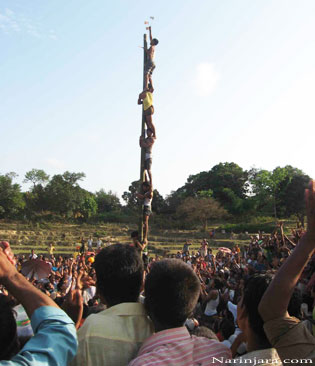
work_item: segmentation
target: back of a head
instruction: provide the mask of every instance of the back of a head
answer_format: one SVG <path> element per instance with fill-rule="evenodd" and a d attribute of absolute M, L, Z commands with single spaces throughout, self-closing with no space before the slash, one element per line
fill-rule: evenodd
<path fill-rule="evenodd" d="M 19 344 L 17 334 L 17 327 L 16 322 L 11 305 L 7 296 L 0 294 L 0 345 L 1 343 L 0 350 L 0 361 L 5 360 L 9 360 L 18 352 L 19 348 Z"/>
<path fill-rule="evenodd" d="M 187 318 L 191 316 L 199 297 L 200 291 L 200 281 L 189 265 L 177 259 L 165 259 L 154 264 L 146 278 L 145 287 L 145 304 L 147 311 L 154 323 L 158 322 L 166 328 L 182 327 Z"/>
<path fill-rule="evenodd" d="M 227 340 L 230 336 L 234 334 L 235 330 L 235 326 L 233 321 L 229 319 L 226 318 L 222 320 L 219 327 L 221 333 L 225 340 Z"/>
<path fill-rule="evenodd" d="M 156 45 L 160 42 L 155 38 L 153 40 L 152 38 L 151 44 L 155 46 Z"/>
<path fill-rule="evenodd" d="M 96 272 L 97 282 L 97 287 L 100 294 L 108 306 L 116 305 L 125 302 L 137 302 L 139 296 L 143 278 L 143 263 L 138 252 L 134 247 L 121 244 L 116 244 L 105 248 L 96 256 L 94 264 Z"/>
<path fill-rule="evenodd" d="M 245 282 L 242 306 L 245 306 L 250 326 L 254 333 L 264 342 L 268 342 L 263 328 L 264 323 L 258 311 L 258 306 L 265 292 L 269 285 L 272 280 L 272 275 L 268 274 L 255 274 L 247 279 Z"/>
<path fill-rule="evenodd" d="M 204 326 L 200 326 L 196 328 L 192 331 L 192 334 L 198 337 L 204 337 L 209 339 L 213 339 L 214 340 L 219 341 L 215 333 L 210 329 Z"/>

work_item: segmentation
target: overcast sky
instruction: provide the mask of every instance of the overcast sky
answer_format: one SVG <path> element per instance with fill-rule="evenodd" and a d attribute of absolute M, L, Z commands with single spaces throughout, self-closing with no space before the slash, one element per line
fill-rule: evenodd
<path fill-rule="evenodd" d="M 140 151 L 138 141 L 141 128 L 141 108 L 137 104 L 137 98 L 142 86 L 143 52 L 141 48 L 145 29 L 144 21 L 154 15 L 153 34 L 160 42 L 156 49 L 156 68 L 153 75 L 155 91 L 154 99 L 157 140 L 154 147 L 153 170 L 154 185 L 164 196 L 183 185 L 190 174 L 210 169 L 219 162 L 235 162 L 246 170 L 253 166 L 271 170 L 277 166 L 292 165 L 315 177 L 314 151 L 315 83 L 315 2 L 311 0 L 266 0 L 262 1 L 244 0 L 186 0 L 132 1 L 34 0 L 30 1 L 0 0 L 0 42 L 1 46 L 0 77 L 0 125 L 1 137 L 0 174 L 14 171 L 19 174 L 17 181 L 21 183 L 25 173 L 33 168 L 42 169 L 51 175 L 66 171 L 83 172 L 87 175 L 81 186 L 93 192 L 102 189 L 115 191 L 120 197 L 132 181 L 139 178 Z"/>

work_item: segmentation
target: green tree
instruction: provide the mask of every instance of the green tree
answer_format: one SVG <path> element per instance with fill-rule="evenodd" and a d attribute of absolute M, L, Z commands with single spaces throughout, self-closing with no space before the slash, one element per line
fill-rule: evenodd
<path fill-rule="evenodd" d="M 284 182 L 283 187 L 280 191 L 278 195 L 278 202 L 279 210 L 282 209 L 283 216 L 288 217 L 295 215 L 298 219 L 302 226 L 304 226 L 305 208 L 304 196 L 304 192 L 307 187 L 310 180 L 310 177 L 299 170 L 296 170 L 290 173 L 292 174 L 286 178 L 286 182 Z"/>
<path fill-rule="evenodd" d="M 39 169 L 32 169 L 32 170 L 27 172 L 25 175 L 24 183 L 29 183 L 30 181 L 33 185 L 33 187 L 34 189 L 37 184 L 44 184 L 49 181 L 49 175 L 46 174 L 43 170 Z"/>
<path fill-rule="evenodd" d="M 138 198 L 136 196 L 137 192 L 138 193 L 140 181 L 133 181 L 129 187 L 129 191 L 125 191 L 122 196 L 123 199 L 126 203 L 127 207 L 132 210 L 136 210 L 138 206 L 139 202 Z"/>
<path fill-rule="evenodd" d="M 166 209 L 166 205 L 165 201 L 163 197 L 158 191 L 159 190 L 154 189 L 153 193 L 152 206 L 152 211 L 157 214 L 159 214 L 164 213 Z"/>
<path fill-rule="evenodd" d="M 246 203 L 239 200 L 246 200 L 249 186 L 248 185 L 248 172 L 243 170 L 241 167 L 234 163 L 230 163 L 226 162 L 215 165 L 209 172 L 204 171 L 194 175 L 190 175 L 185 185 L 181 187 L 167 197 L 167 203 L 171 212 L 178 207 L 186 197 L 197 197 L 206 192 L 212 197 L 220 202 L 222 206 L 232 213 L 237 214 L 241 214 Z M 241 211 L 236 211 L 238 207 Z"/>
<path fill-rule="evenodd" d="M 86 220 L 96 215 L 98 206 L 93 194 L 81 189 L 80 196 L 80 202 L 79 202 L 74 214 L 75 217 L 80 217 Z"/>
<path fill-rule="evenodd" d="M 74 173 L 66 172 L 62 175 L 54 175 L 50 181 L 45 188 L 46 198 L 47 196 L 47 210 L 57 213 L 65 217 L 73 217 L 75 213 L 80 212 L 80 206 L 84 200 L 86 196 L 87 192 L 78 185 L 78 180 L 80 180 L 85 176 L 84 173 Z"/>
<path fill-rule="evenodd" d="M 20 189 L 20 185 L 13 183 L 12 177 L 11 173 L 4 175 L 0 175 L 0 218 L 15 218 L 21 213 L 25 206 L 25 202 L 22 194 Z"/>
<path fill-rule="evenodd" d="M 187 197 L 183 202 L 177 209 L 177 214 L 178 218 L 190 222 L 199 222 L 203 225 L 203 230 L 206 231 L 209 220 L 216 220 L 227 216 L 227 211 L 221 206 L 219 202 L 212 198 L 199 198 Z"/>
<path fill-rule="evenodd" d="M 95 197 L 96 195 L 96 200 L 98 208 L 98 212 L 101 213 L 116 211 L 120 211 L 121 207 L 120 201 L 116 194 L 115 194 L 111 191 L 105 192 L 102 188 L 100 191 L 96 192 Z"/>

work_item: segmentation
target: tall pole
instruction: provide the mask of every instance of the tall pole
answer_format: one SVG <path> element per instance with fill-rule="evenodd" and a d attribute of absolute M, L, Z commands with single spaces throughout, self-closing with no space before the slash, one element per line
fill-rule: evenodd
<path fill-rule="evenodd" d="M 140 183 L 139 192 L 140 192 L 142 188 L 142 184 L 145 180 L 144 161 L 145 163 L 145 149 L 141 148 L 140 172 Z M 146 78 L 145 71 L 147 59 L 147 37 L 145 33 L 144 36 L 144 45 L 143 47 L 144 51 L 144 55 L 143 76 L 143 91 L 146 87 Z M 140 210 L 140 215 L 139 226 L 138 233 L 139 231 L 139 236 L 141 243 L 143 240 L 143 205 L 141 205 Z M 144 139 L 145 137 L 145 117 L 144 112 L 142 107 L 142 116 L 141 135 Z"/>

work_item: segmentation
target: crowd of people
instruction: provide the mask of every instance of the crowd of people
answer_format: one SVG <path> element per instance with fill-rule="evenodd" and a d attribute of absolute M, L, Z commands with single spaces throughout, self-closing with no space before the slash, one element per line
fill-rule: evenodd
<path fill-rule="evenodd" d="M 306 233 L 301 229 L 294 230 L 290 237 L 284 234 L 283 224 L 271 235 L 261 234 L 252 237 L 247 247 L 219 248 L 215 255 L 205 238 L 201 243 L 198 251 L 191 251 L 189 241 L 185 243 L 181 252 L 163 257 L 148 257 L 144 252 L 136 232 L 132 232 L 130 244 L 113 244 L 101 249 L 88 246 L 93 251 L 77 253 L 76 257 L 56 256 L 39 256 L 33 251 L 28 258 L 13 254 L 8 242 L 2 241 L 0 247 L 0 281 L 1 285 L 0 306 L 0 342 L 0 365 L 132 365 L 216 365 L 233 363 L 270 364 L 293 363 L 311 363 L 315 361 L 315 323 L 312 316 L 315 296 L 315 258 L 313 254 L 315 247 L 315 182 L 311 182 L 306 195 L 308 223 Z M 26 263 L 34 263 L 34 271 L 26 276 L 22 274 Z M 49 269 L 44 275 L 41 271 L 41 265 Z"/>

